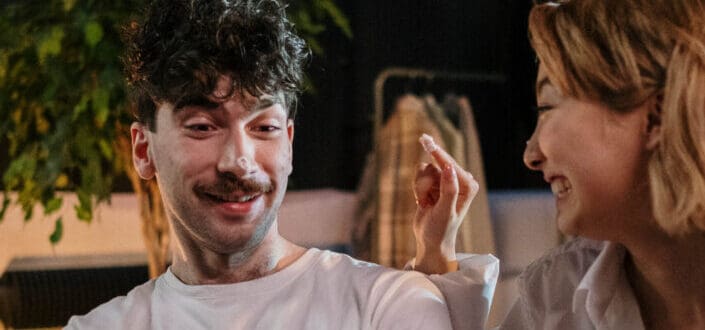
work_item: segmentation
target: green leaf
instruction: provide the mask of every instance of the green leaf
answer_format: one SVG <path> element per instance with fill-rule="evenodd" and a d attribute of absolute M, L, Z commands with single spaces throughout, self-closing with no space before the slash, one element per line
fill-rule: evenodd
<path fill-rule="evenodd" d="M 77 194 L 79 201 L 79 205 L 75 205 L 74 207 L 78 219 L 86 222 L 90 222 L 92 218 L 92 207 L 91 198 L 90 194 L 83 191 L 84 190 L 78 190 Z"/>
<path fill-rule="evenodd" d="M 90 194 L 87 193 L 81 190 L 80 189 L 77 193 L 77 196 L 79 200 L 80 205 L 83 207 L 90 209 L 91 205 L 91 199 Z"/>
<path fill-rule="evenodd" d="M 27 155 L 22 155 L 11 161 L 8 168 L 5 172 L 3 176 L 3 181 L 5 184 L 5 189 L 10 190 L 16 189 L 24 178 L 25 179 L 31 178 L 36 169 L 36 159 Z"/>
<path fill-rule="evenodd" d="M 61 206 L 63 201 L 62 198 L 58 197 L 54 197 L 51 199 L 46 203 L 44 211 L 45 215 L 48 215 L 59 210 Z"/>
<path fill-rule="evenodd" d="M 64 0 L 63 3 L 63 7 L 65 12 L 69 12 L 74 6 L 76 2 L 76 0 Z"/>
<path fill-rule="evenodd" d="M 23 205 L 23 209 L 25 213 L 25 215 L 23 219 L 24 222 L 28 222 L 32 217 L 33 213 L 33 208 L 25 208 Z"/>
<path fill-rule="evenodd" d="M 75 205 L 75 209 L 77 218 L 82 221 L 86 222 L 90 222 L 92 218 L 92 214 L 91 210 L 82 207 L 78 205 Z"/>
<path fill-rule="evenodd" d="M 63 224 L 62 219 L 60 216 L 55 222 L 55 226 L 54 230 L 50 236 L 49 235 L 49 239 L 52 245 L 56 245 L 61 239 L 63 235 Z"/>
<path fill-rule="evenodd" d="M 298 26 L 297 27 L 311 34 L 315 35 L 325 31 L 325 26 L 322 24 L 316 24 L 312 19 L 308 11 L 301 10 L 296 13 L 296 18 L 297 18 L 296 22 Z"/>
<path fill-rule="evenodd" d="M 2 206 L 0 209 L 0 223 L 1 223 L 7 210 L 10 203 L 10 200 L 6 193 L 5 192 L 3 199 Z"/>
<path fill-rule="evenodd" d="M 114 156 L 112 147 L 111 147 L 110 143 L 108 143 L 106 139 L 100 139 L 99 141 L 99 145 L 101 152 L 106 159 L 109 160 L 113 160 Z"/>
<path fill-rule="evenodd" d="M 321 1 L 320 0 L 319 4 L 328 14 L 334 22 L 348 38 L 352 38 L 352 30 L 348 19 L 336 5 L 333 1 L 329 0 Z"/>
<path fill-rule="evenodd" d="M 9 63 L 8 59 L 10 55 L 3 51 L 0 51 L 0 81 L 4 81 L 7 74 L 7 70 Z"/>
<path fill-rule="evenodd" d="M 84 31 L 85 39 L 88 45 L 92 48 L 99 42 L 103 39 L 103 28 L 98 22 L 94 21 L 89 21 L 84 27 Z"/>
<path fill-rule="evenodd" d="M 73 121 L 77 120 L 82 113 L 87 109 L 87 105 L 90 98 L 88 95 L 83 95 L 78 103 L 74 106 L 72 119 Z"/>
<path fill-rule="evenodd" d="M 24 185 L 18 195 L 18 201 L 22 206 L 26 216 L 25 221 L 30 219 L 34 204 L 37 203 L 40 197 L 40 188 L 34 180 L 30 179 L 24 179 Z"/>
<path fill-rule="evenodd" d="M 317 40 L 313 38 L 306 38 L 306 41 L 314 54 L 323 54 L 323 48 Z"/>
<path fill-rule="evenodd" d="M 108 105 L 109 101 L 109 95 L 108 91 L 102 88 L 98 88 L 93 91 L 92 96 L 92 105 L 95 112 L 95 123 L 98 128 L 102 128 L 106 121 L 109 114 L 109 109 Z"/>
<path fill-rule="evenodd" d="M 57 55 L 61 53 L 61 43 L 64 37 L 64 29 L 58 26 L 54 26 L 49 34 L 40 40 L 37 46 L 37 55 L 41 64 L 44 62 L 46 57 L 52 55 Z"/>

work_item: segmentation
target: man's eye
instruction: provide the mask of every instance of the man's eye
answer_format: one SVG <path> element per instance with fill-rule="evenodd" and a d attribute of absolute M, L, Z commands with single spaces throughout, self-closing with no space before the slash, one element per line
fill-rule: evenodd
<path fill-rule="evenodd" d="M 277 126 L 271 125 L 256 125 L 254 129 L 259 132 L 272 132 L 280 130 L 281 129 Z"/>
<path fill-rule="evenodd" d="M 187 125 L 186 128 L 193 131 L 204 132 L 210 131 L 214 129 L 213 128 L 211 125 L 205 124 L 195 124 L 191 125 Z"/>

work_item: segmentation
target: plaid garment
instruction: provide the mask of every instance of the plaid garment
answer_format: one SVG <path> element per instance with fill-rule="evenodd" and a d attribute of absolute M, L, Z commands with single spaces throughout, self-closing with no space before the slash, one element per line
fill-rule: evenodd
<path fill-rule="evenodd" d="M 439 131 L 428 115 L 423 101 L 412 95 L 406 95 L 397 100 L 394 112 L 389 118 L 380 132 L 376 152 L 378 172 L 377 190 L 378 198 L 376 223 L 373 223 L 372 234 L 372 259 L 383 265 L 402 269 L 406 262 L 415 256 L 415 239 L 413 233 L 413 220 L 417 207 L 412 189 L 415 176 L 419 164 L 431 162 L 431 158 L 423 149 L 418 140 L 423 133 L 431 135 L 441 147 L 444 147 Z"/>
<path fill-rule="evenodd" d="M 451 96 L 446 97 L 443 103 L 443 108 L 448 112 L 457 111 L 460 131 L 463 137 L 464 157 L 464 166 L 474 177 L 478 182 L 480 187 L 460 228 L 456 248 L 458 252 L 465 252 L 481 254 L 496 254 L 495 245 L 485 176 L 482 153 L 472 107 L 468 98 L 464 96 Z"/>

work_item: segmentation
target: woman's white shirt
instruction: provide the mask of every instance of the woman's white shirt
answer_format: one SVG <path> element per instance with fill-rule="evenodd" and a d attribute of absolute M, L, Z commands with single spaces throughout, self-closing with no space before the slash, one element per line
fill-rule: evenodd
<path fill-rule="evenodd" d="M 499 329 L 608 329 L 643 330 L 644 327 L 637 301 L 627 279 L 624 264 L 626 252 L 624 247 L 615 243 L 593 241 L 581 238 L 576 238 L 551 251 L 533 263 L 523 272 L 518 281 L 520 297 Z"/>

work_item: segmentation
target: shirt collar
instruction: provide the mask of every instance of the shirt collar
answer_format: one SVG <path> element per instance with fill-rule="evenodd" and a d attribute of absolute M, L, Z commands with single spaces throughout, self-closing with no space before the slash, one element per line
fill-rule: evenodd
<path fill-rule="evenodd" d="M 638 304 L 626 276 L 624 264 L 626 253 L 625 248 L 619 244 L 606 241 L 602 250 L 578 285 L 573 297 L 573 312 L 583 310 L 596 328 L 616 328 L 643 329 L 643 322 L 640 315 Z"/>

